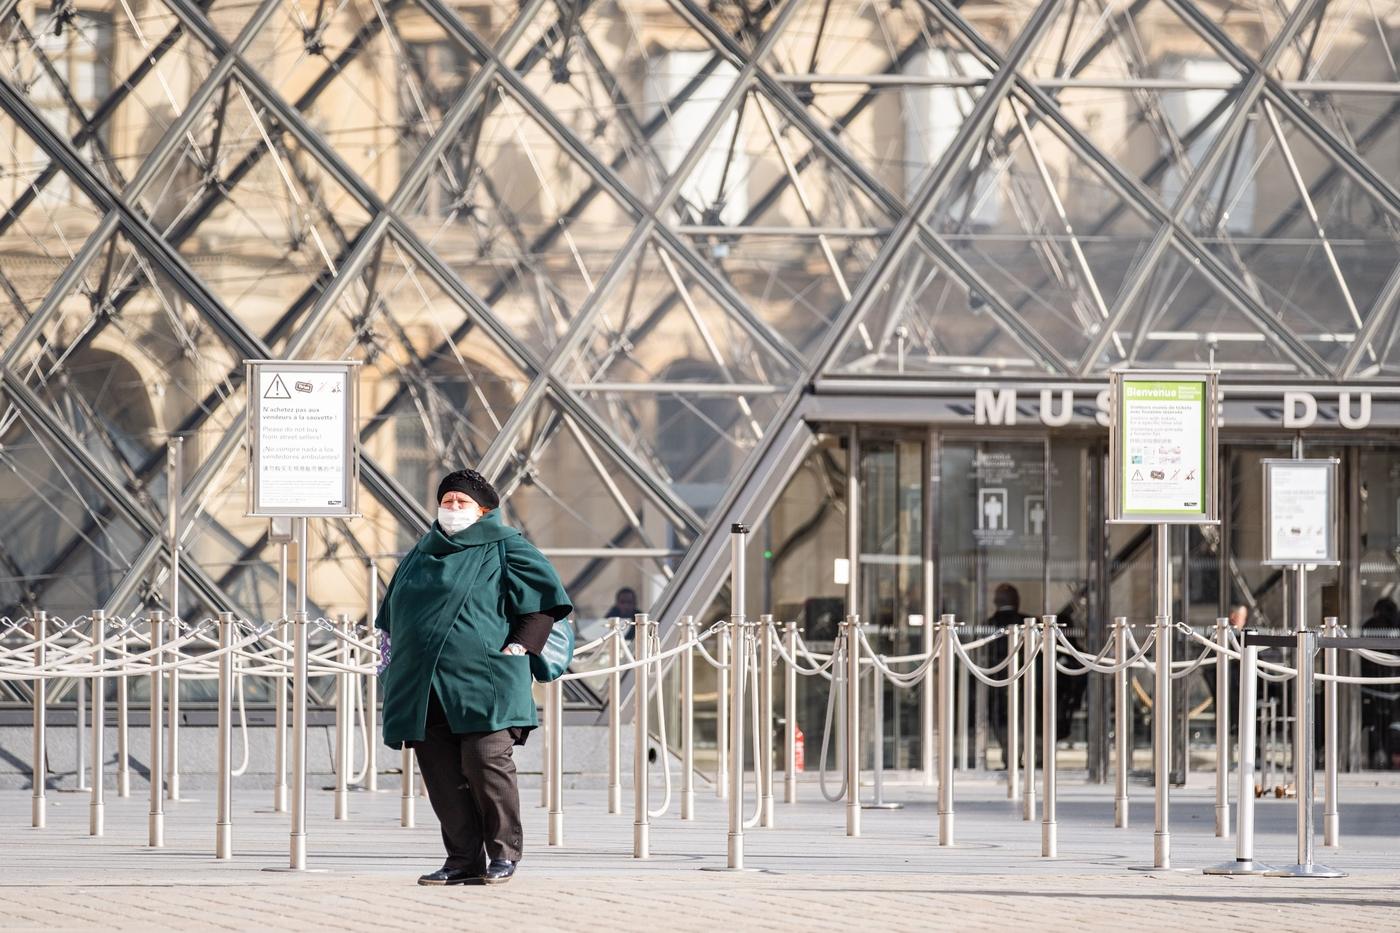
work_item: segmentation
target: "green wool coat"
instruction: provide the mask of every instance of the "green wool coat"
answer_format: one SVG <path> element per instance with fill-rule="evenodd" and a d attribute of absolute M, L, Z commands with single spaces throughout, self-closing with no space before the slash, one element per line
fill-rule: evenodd
<path fill-rule="evenodd" d="M 503 654 L 513 621 L 528 613 L 546 613 L 559 620 L 573 611 L 554 567 L 519 531 L 502 524 L 495 509 L 455 536 L 447 536 L 436 522 L 401 563 L 386 590 L 376 624 L 390 635 L 390 661 L 383 677 L 383 741 L 394 749 L 424 739 L 429 690 L 436 691 L 454 733 L 491 732 L 516 726 L 533 727 L 538 724 L 528 657 Z M 504 568 L 499 554 L 504 543 Z"/>

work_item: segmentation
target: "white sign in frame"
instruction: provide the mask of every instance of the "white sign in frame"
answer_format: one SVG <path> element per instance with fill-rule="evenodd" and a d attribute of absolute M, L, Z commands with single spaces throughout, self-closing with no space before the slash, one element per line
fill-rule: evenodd
<path fill-rule="evenodd" d="M 246 360 L 245 367 L 249 406 L 248 441 L 250 455 L 248 516 L 253 517 L 351 517 L 357 515 L 358 465 L 357 397 L 359 361 L 288 361 Z"/>
<path fill-rule="evenodd" d="M 1314 459 L 1266 459 L 1262 461 L 1264 498 L 1264 564 L 1278 566 L 1339 564 L 1337 524 L 1337 458 L 1318 458 Z"/>
<path fill-rule="evenodd" d="M 1144 371 L 1122 370 L 1113 372 L 1110 385 L 1110 522 L 1142 524 L 1213 524 L 1218 522 L 1217 484 L 1219 391 L 1215 371 Z"/>

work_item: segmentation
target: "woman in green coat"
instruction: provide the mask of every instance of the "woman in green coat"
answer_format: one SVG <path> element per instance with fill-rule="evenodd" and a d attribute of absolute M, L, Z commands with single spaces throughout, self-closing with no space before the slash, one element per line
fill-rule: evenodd
<path fill-rule="evenodd" d="M 553 566 L 518 531 L 502 524 L 498 514 L 499 497 L 489 482 L 476 471 L 466 470 L 448 474 L 438 488 L 438 519 L 401 563 L 386 590 L 377 620 L 385 646 L 383 736 L 390 748 L 413 747 L 448 854 L 442 869 L 420 877 L 419 884 L 501 883 L 512 877 L 522 852 L 520 805 L 512 752 L 538 723 L 527 654 L 542 651 L 553 624 L 573 611 Z"/>

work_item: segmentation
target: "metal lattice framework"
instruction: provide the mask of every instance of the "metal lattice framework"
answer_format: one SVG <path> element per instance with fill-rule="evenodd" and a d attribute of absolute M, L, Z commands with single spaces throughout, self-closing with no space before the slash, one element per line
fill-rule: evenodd
<path fill-rule="evenodd" d="M 657 614 L 702 610 L 722 581 L 723 530 L 766 506 L 812 440 L 802 413 L 805 389 L 846 379 L 1015 376 L 1086 379 L 1125 363 L 1220 366 L 1227 377 L 1336 381 L 1396 377 L 1400 289 L 1400 2 L 1121 0 L 519 0 L 57 0 L 0 4 L 0 107 L 7 169 L 0 196 L 0 607 L 123 611 L 164 591 L 166 511 L 179 496 L 187 610 L 266 615 L 279 596 L 265 525 L 243 518 L 243 358 L 362 359 L 364 521 L 326 526 L 313 551 L 312 599 L 328 611 L 363 611 L 366 559 L 397 552 L 426 525 L 431 484 L 443 470 L 474 463 L 509 493 L 507 516 L 556 558 L 580 604 L 600 614 L 616 584 L 648 580 Z M 184 488 L 166 489 L 167 446 L 183 437 Z"/>

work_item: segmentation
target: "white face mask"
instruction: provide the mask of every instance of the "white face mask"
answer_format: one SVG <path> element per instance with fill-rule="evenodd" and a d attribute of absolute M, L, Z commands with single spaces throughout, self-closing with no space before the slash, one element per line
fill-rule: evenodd
<path fill-rule="evenodd" d="M 438 523 L 444 532 L 449 535 L 454 535 L 466 529 L 476 522 L 480 516 L 480 512 L 475 509 L 448 509 L 440 507 L 437 514 Z"/>

